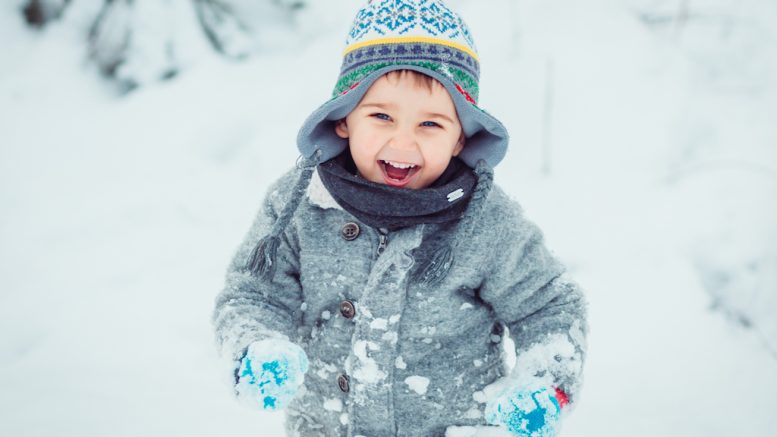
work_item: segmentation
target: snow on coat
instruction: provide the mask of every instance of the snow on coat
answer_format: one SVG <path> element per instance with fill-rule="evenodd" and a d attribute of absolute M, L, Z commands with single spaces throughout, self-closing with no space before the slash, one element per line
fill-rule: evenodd
<path fill-rule="evenodd" d="M 524 218 L 520 206 L 495 185 L 470 236 L 456 247 L 455 264 L 442 282 L 431 289 L 413 280 L 413 268 L 457 228 L 451 225 L 427 224 L 408 227 L 389 233 L 369 227 L 338 206 L 314 172 L 305 196 L 284 232 L 276 258 L 275 274 L 263 281 L 243 268 L 257 241 L 266 235 L 286 202 L 301 170 L 291 169 L 270 187 L 257 217 L 228 268 L 225 287 L 216 300 L 213 322 L 221 354 L 236 361 L 250 343 L 267 338 L 285 338 L 302 346 L 311 361 L 303 388 L 285 411 L 288 435 L 313 436 L 443 436 L 447 427 L 485 426 L 484 411 L 487 386 L 507 375 L 501 343 L 505 325 L 517 349 L 517 363 L 510 378 L 540 377 L 565 391 L 573 405 L 578 394 L 585 351 L 585 301 L 580 288 L 563 274 L 564 268 L 544 245 L 542 233 L 533 223 Z"/>

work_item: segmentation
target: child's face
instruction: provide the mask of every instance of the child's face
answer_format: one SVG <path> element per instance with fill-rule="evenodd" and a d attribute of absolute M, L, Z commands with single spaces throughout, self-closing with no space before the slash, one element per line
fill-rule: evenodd
<path fill-rule="evenodd" d="M 349 139 L 349 147 L 360 176 L 373 182 L 415 189 L 427 187 L 435 181 L 447 167 L 452 157 L 458 155 L 464 144 L 464 137 L 454 104 L 446 89 L 439 82 L 433 81 L 431 90 L 424 86 L 420 77 L 413 77 L 411 73 L 403 72 L 388 77 L 384 75 L 373 83 L 357 106 L 347 117 L 336 124 L 335 130 L 338 136 Z M 388 163 L 398 164 L 399 168 Z M 401 167 L 415 166 L 410 169 Z"/>

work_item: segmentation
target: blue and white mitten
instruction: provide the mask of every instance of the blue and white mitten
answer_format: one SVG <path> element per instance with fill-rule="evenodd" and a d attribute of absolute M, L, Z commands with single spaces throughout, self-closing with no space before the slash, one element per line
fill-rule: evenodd
<path fill-rule="evenodd" d="M 512 386 L 504 390 L 486 403 L 485 418 L 489 424 L 503 426 L 513 435 L 523 437 L 555 437 L 558 431 L 561 408 L 568 403 L 565 393 L 559 389 L 542 387 L 520 386 Z"/>
<path fill-rule="evenodd" d="M 304 350 L 294 343 L 285 340 L 273 339 L 267 339 L 250 344 L 236 374 L 236 391 L 239 399 L 244 403 L 252 407 L 258 406 L 265 410 L 273 411 L 285 408 L 293 398 L 304 381 L 304 376 L 308 368 L 308 359 Z"/>

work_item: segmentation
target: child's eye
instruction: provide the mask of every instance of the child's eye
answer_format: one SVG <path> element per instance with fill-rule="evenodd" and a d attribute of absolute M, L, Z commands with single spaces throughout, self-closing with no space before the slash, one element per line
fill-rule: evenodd
<path fill-rule="evenodd" d="M 378 118 L 382 120 L 390 120 L 390 118 L 387 114 L 381 113 L 375 113 L 370 116 Z"/>
<path fill-rule="evenodd" d="M 440 127 L 440 125 L 438 123 L 430 121 L 423 121 L 421 125 L 425 127 Z"/>

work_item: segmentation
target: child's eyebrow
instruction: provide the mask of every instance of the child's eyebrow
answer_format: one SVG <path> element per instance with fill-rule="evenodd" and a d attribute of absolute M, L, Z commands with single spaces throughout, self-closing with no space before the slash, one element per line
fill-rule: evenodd
<path fill-rule="evenodd" d="M 386 110 L 395 109 L 395 105 L 388 103 L 374 103 L 370 102 L 368 103 L 364 103 L 358 106 L 365 107 L 377 107 L 377 108 Z"/>
<path fill-rule="evenodd" d="M 440 118 L 448 122 L 448 123 L 455 124 L 453 120 L 448 116 L 444 114 L 438 113 L 425 113 L 424 115 L 430 118 Z"/>

